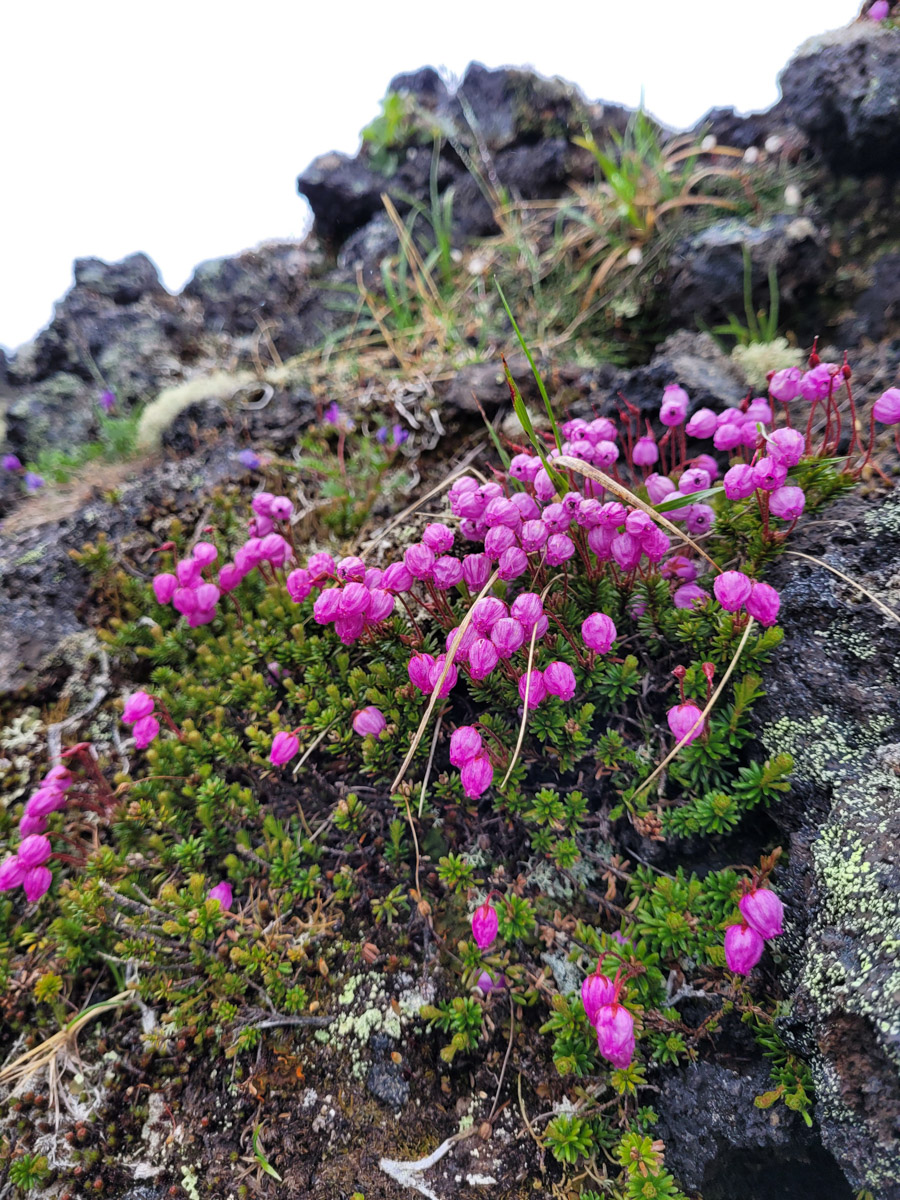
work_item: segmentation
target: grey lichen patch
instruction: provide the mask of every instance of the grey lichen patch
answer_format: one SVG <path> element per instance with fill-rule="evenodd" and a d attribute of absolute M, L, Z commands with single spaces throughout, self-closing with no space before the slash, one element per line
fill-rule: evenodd
<path fill-rule="evenodd" d="M 417 1018 L 419 1009 L 431 997 L 419 995 L 414 1003 L 411 996 L 392 997 L 385 989 L 383 980 L 367 975 L 356 974 L 348 976 L 338 997 L 338 1010 L 334 1021 L 328 1028 L 317 1032 L 317 1039 L 337 1052 L 344 1063 L 349 1064 L 349 1075 L 358 1081 L 366 1077 L 370 1064 L 369 1043 L 373 1035 L 383 1035 L 400 1042 L 404 1025 Z"/>

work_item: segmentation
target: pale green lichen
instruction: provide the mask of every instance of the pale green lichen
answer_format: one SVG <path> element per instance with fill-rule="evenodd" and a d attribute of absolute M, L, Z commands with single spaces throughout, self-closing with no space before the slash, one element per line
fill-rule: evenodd
<path fill-rule="evenodd" d="M 789 345 L 785 338 L 779 337 L 770 342 L 752 342 L 746 345 L 737 345 L 732 349 L 731 358 L 740 368 L 750 386 L 763 394 L 767 387 L 767 377 L 770 372 L 802 365 L 804 357 L 803 352 Z"/>

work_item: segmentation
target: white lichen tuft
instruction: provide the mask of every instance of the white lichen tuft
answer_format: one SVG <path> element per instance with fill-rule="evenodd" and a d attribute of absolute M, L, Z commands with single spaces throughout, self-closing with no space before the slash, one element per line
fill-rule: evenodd
<path fill-rule="evenodd" d="M 803 352 L 796 348 L 790 346 L 785 338 L 779 337 L 767 343 L 753 342 L 747 345 L 736 345 L 731 353 L 732 360 L 737 364 L 743 373 L 749 386 L 765 395 L 767 384 L 767 377 L 769 372 L 802 365 L 804 360 Z"/>
<path fill-rule="evenodd" d="M 201 376 L 165 389 L 144 409 L 137 429 L 136 444 L 138 451 L 146 453 L 158 449 L 162 435 L 180 413 L 191 404 L 208 399 L 229 400 L 239 389 L 254 381 L 254 376 L 246 371 L 231 373 L 218 370 L 209 375 Z"/>

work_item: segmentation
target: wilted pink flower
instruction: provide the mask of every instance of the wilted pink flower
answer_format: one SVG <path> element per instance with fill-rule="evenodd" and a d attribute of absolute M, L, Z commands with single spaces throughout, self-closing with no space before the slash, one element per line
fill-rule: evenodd
<path fill-rule="evenodd" d="M 599 972 L 599 966 L 598 970 L 587 976 L 583 982 L 581 990 L 582 1003 L 589 1022 L 593 1025 L 596 1021 L 601 1007 L 612 1005 L 616 1001 L 617 990 L 614 982 Z"/>
<path fill-rule="evenodd" d="M 742 571 L 725 571 L 714 579 L 713 589 L 716 599 L 723 609 L 729 612 L 737 612 L 745 603 L 750 594 L 752 582 Z"/>
<path fill-rule="evenodd" d="M 748 614 L 765 626 L 770 626 L 776 623 L 780 606 L 780 598 L 778 593 L 774 588 L 767 584 L 759 582 L 754 582 L 749 596 L 745 603 Z"/>
<path fill-rule="evenodd" d="M 603 654 L 607 654 L 617 636 L 616 628 L 611 618 L 602 613 L 595 612 L 588 616 L 582 624 L 581 631 L 583 640 L 588 649 Z"/>
<path fill-rule="evenodd" d="M 17 855 L 13 854 L 7 856 L 0 865 L 0 892 L 10 890 L 21 885 L 25 874 L 26 869 L 19 859 Z"/>
<path fill-rule="evenodd" d="M 371 736 L 378 738 L 386 727 L 387 723 L 384 714 L 375 706 L 368 706 L 355 713 L 352 722 L 352 729 L 360 736 Z"/>
<path fill-rule="evenodd" d="M 134 723 L 132 732 L 134 737 L 136 747 L 143 750 L 159 735 L 160 729 L 159 722 L 153 715 L 143 717 Z"/>
<path fill-rule="evenodd" d="M 687 702 L 677 705 L 667 711 L 667 719 L 670 729 L 680 744 L 688 745 L 703 733 L 704 724 L 701 711 L 695 704 Z"/>
<path fill-rule="evenodd" d="M 875 420 L 883 424 L 891 425 L 900 423 L 900 388 L 893 387 L 886 390 L 876 401 L 873 407 L 873 415 Z"/>
<path fill-rule="evenodd" d="M 219 901 L 221 911 L 225 912 L 229 911 L 233 902 L 233 891 L 231 886 L 227 881 L 223 881 L 208 890 L 207 898 Z"/>
<path fill-rule="evenodd" d="M 803 512 L 805 505 L 805 494 L 801 488 L 794 486 L 781 486 L 771 493 L 769 504 L 769 510 L 772 515 L 782 519 L 792 521 L 797 519 Z"/>
<path fill-rule="evenodd" d="M 784 909 L 780 898 L 769 888 L 759 887 L 752 890 L 742 896 L 739 902 L 739 908 L 747 924 L 766 940 L 783 934 L 783 923 Z"/>
<path fill-rule="evenodd" d="M 42 865 L 51 856 L 52 848 L 49 838 L 42 835 L 32 835 L 23 839 L 18 848 L 17 853 L 18 861 L 26 871 Z"/>
<path fill-rule="evenodd" d="M 596 1019 L 597 1042 L 600 1053 L 617 1068 L 624 1069 L 628 1067 L 632 1060 L 635 1048 L 634 1023 L 632 1015 L 619 1003 L 599 1007 Z"/>
<path fill-rule="evenodd" d="M 533 669 L 521 676 L 518 682 L 518 695 L 524 705 L 527 691 L 528 699 L 528 710 L 535 709 L 546 699 L 547 690 L 542 671 Z"/>
<path fill-rule="evenodd" d="M 274 737 L 270 750 L 269 759 L 272 764 L 279 766 L 285 764 L 299 753 L 299 739 L 295 734 L 287 732 L 278 732 Z"/>
<path fill-rule="evenodd" d="M 139 690 L 128 697 L 125 702 L 122 716 L 123 724 L 133 724 L 140 719 L 148 716 L 153 712 L 155 705 L 154 698 L 147 693 Z"/>
<path fill-rule="evenodd" d="M 547 693 L 555 695 L 564 701 L 571 701 L 576 689 L 576 680 L 573 669 L 566 662 L 554 661 L 543 669 L 543 681 Z"/>
<path fill-rule="evenodd" d="M 449 755 L 451 764 L 461 768 L 467 762 L 482 753 L 482 739 L 478 731 L 472 726 L 460 726 L 451 734 Z"/>
<path fill-rule="evenodd" d="M 166 604 L 170 602 L 178 586 L 178 581 L 176 575 L 169 573 L 161 573 L 154 576 L 152 583 L 154 594 L 159 604 Z"/>
<path fill-rule="evenodd" d="M 499 925 L 498 913 L 487 899 L 483 905 L 476 909 L 471 918 L 472 930 L 475 941 L 479 948 L 483 950 L 488 948 L 497 936 Z"/>
<path fill-rule="evenodd" d="M 484 679 L 492 672 L 499 662 L 499 655 L 496 648 L 487 637 L 479 637 L 472 643 L 468 653 L 468 664 L 471 677 L 473 681 L 478 682 Z"/>
<path fill-rule="evenodd" d="M 737 974 L 748 974 L 759 961 L 765 945 L 763 937 L 755 930 L 746 924 L 742 923 L 729 926 L 725 932 L 724 945 L 727 968 Z"/>
<path fill-rule="evenodd" d="M 421 653 L 412 656 L 408 664 L 408 673 L 410 680 L 416 688 L 429 695 L 432 689 L 431 680 L 431 673 L 434 667 L 435 661 L 432 655 L 425 653 Z"/>
<path fill-rule="evenodd" d="M 33 903 L 40 899 L 48 890 L 52 883 L 52 872 L 45 866 L 38 866 L 33 868 L 26 870 L 23 877 L 22 884 L 28 902 Z"/>
<path fill-rule="evenodd" d="M 681 609 L 690 609 L 698 607 L 710 598 L 709 593 L 694 583 L 687 583 L 676 589 L 673 595 L 673 602 L 675 607 Z"/>

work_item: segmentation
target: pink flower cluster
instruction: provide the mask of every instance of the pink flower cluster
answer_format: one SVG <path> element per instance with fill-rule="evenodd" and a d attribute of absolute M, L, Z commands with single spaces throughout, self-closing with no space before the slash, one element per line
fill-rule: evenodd
<path fill-rule="evenodd" d="M 763 952 L 765 941 L 780 935 L 783 931 L 783 920 L 784 910 L 781 900 L 770 888 L 754 886 L 742 896 L 739 905 L 743 920 L 727 928 L 725 934 L 725 955 L 728 968 L 738 974 L 748 974 L 758 962 Z"/>
<path fill-rule="evenodd" d="M 190 558 L 177 563 L 174 573 L 159 573 L 153 577 L 153 587 L 158 603 L 171 605 L 185 617 L 190 627 L 205 625 L 214 619 L 217 605 L 222 595 L 233 591 L 250 571 L 268 564 L 274 570 L 281 570 L 293 556 L 292 544 L 274 529 L 276 522 L 289 522 L 294 507 L 287 497 L 261 492 L 255 495 L 251 503 L 254 514 L 249 527 L 250 537 L 234 554 L 234 561 L 222 564 L 215 584 L 210 577 L 212 565 L 218 557 L 217 548 L 210 542 L 200 541 L 195 545 Z"/>
<path fill-rule="evenodd" d="M 734 614 L 743 608 L 763 626 L 775 625 L 780 607 L 780 598 L 776 590 L 768 584 L 752 581 L 743 572 L 732 570 L 721 573 L 714 581 L 713 588 L 716 599 L 723 609 Z"/>
<path fill-rule="evenodd" d="M 624 1069 L 631 1063 L 635 1049 L 634 1020 L 629 1011 L 618 1001 L 623 987 L 619 976 L 612 980 L 600 973 L 600 962 L 593 973 L 587 976 L 582 985 L 582 1001 L 586 1016 L 595 1029 L 600 1053 L 617 1068 Z"/>
<path fill-rule="evenodd" d="M 461 769 L 461 780 L 466 797 L 477 798 L 489 787 L 493 779 L 494 771 L 489 757 L 483 745 L 481 736 L 475 726 L 461 726 L 454 731 L 450 740 L 450 762 Z"/>
<path fill-rule="evenodd" d="M 408 590 L 413 581 L 400 563 L 384 571 L 367 567 L 361 558 L 354 556 L 345 557 L 337 562 L 327 552 L 310 556 L 306 568 L 296 568 L 287 578 L 287 587 L 292 600 L 300 604 L 316 588 L 321 589 L 313 605 L 313 616 L 317 623 L 324 625 L 333 624 L 340 640 L 347 645 L 353 644 L 365 633 L 387 619 L 394 610 L 396 593 Z"/>
<path fill-rule="evenodd" d="M 52 812 L 64 809 L 67 803 L 66 794 L 72 783 L 72 774 L 65 766 L 56 766 L 49 771 L 36 791 L 28 799 L 19 827 L 22 839 L 15 854 L 9 855 L 0 865 L 0 892 L 22 886 L 28 902 L 35 902 L 48 890 L 52 882 L 52 873 L 46 864 L 52 853 L 51 840 L 44 834 L 47 816 Z"/>
<path fill-rule="evenodd" d="M 132 731 L 137 749 L 145 749 L 160 733 L 159 722 L 154 714 L 155 704 L 154 698 L 146 692 L 139 690 L 126 699 L 122 716 L 123 723 L 134 726 Z"/>

